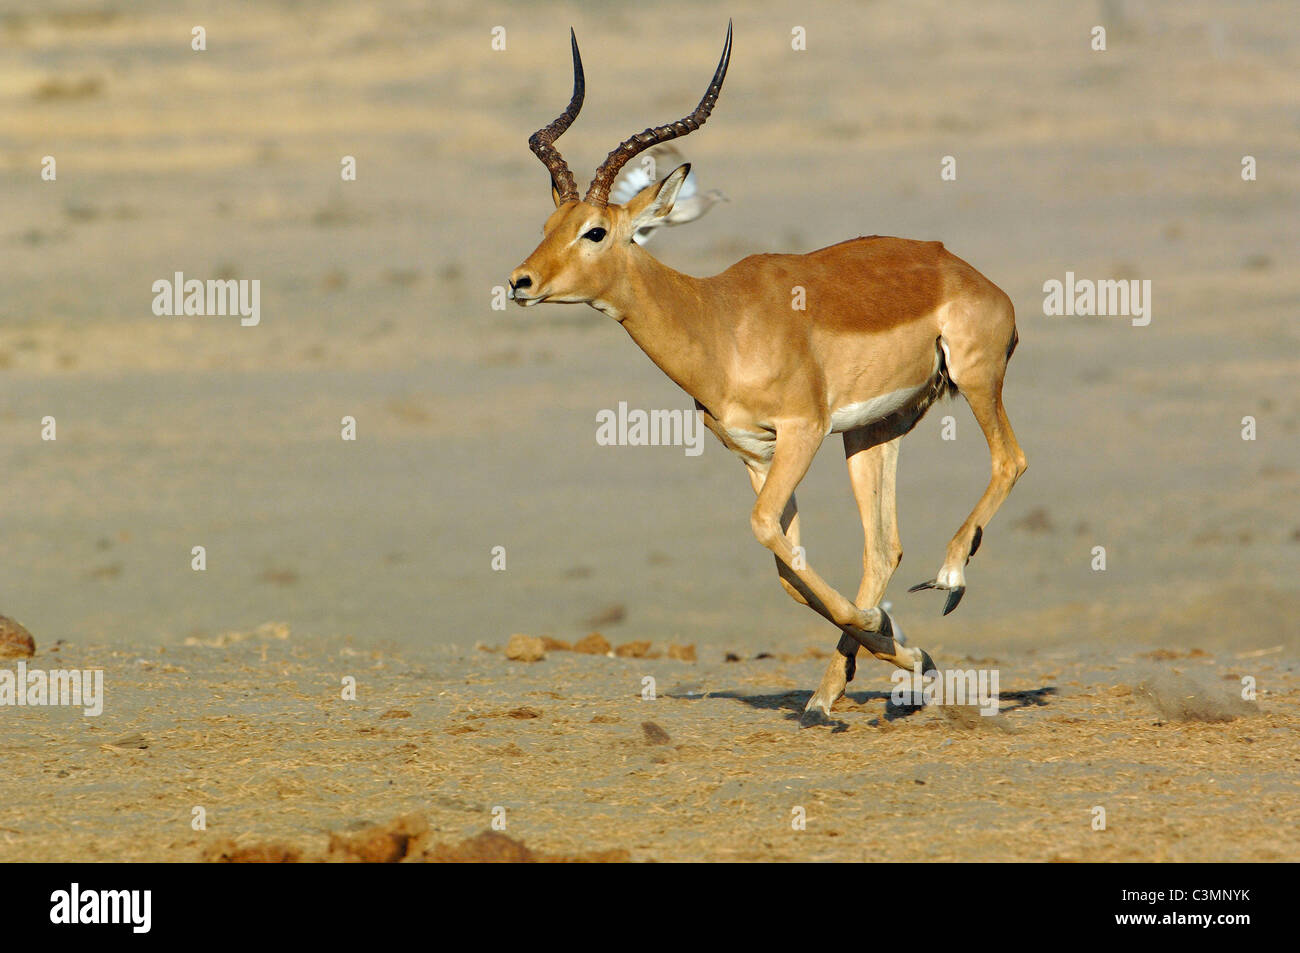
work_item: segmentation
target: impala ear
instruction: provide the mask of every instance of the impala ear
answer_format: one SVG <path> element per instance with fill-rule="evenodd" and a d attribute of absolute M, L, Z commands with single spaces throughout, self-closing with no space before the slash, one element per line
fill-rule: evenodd
<path fill-rule="evenodd" d="M 690 163 L 685 163 L 666 176 L 663 180 L 646 187 L 627 203 L 626 208 L 631 218 L 632 226 L 632 234 L 648 223 L 667 216 L 671 211 L 678 194 L 690 171 Z"/>

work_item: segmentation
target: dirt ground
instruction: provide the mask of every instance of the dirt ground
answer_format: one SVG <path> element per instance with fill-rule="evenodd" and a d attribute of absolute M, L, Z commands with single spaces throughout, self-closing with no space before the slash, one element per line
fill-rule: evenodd
<path fill-rule="evenodd" d="M 35 668 L 103 667 L 105 713 L 0 706 L 0 859 L 204 859 L 268 845 L 304 860 L 347 855 L 339 839 L 407 817 L 414 858 L 437 859 L 493 825 L 543 859 L 717 860 L 1300 860 L 1300 583 L 1300 421 L 1297 240 L 1300 236 L 1300 26 L 1287 3 L 755 4 L 727 12 L 696 4 L 506 4 L 489 12 L 450 2 L 196 4 L 11 0 L 0 14 L 0 609 L 36 636 Z M 525 141 L 568 100 L 568 26 L 584 48 L 588 102 L 561 145 L 581 183 L 620 138 L 691 109 L 715 65 L 728 14 L 736 19 L 731 70 L 714 116 L 680 145 L 705 186 L 731 198 L 694 224 L 658 233 L 648 250 L 681 271 L 711 275 L 751 252 L 809 250 L 862 234 L 941 240 L 1013 297 L 1021 342 L 1008 372 L 1005 403 L 1031 467 L 985 534 L 959 611 L 941 618 L 939 596 L 905 589 L 929 577 L 988 479 L 988 451 L 964 403 L 938 405 L 902 444 L 898 507 L 906 555 L 888 593 L 898 625 L 943 666 L 1000 672 L 1001 714 L 889 707 L 890 669 L 866 658 L 830 723 L 801 727 L 799 715 L 839 635 L 784 594 L 748 523 L 753 496 L 741 467 L 710 437 L 699 457 L 675 447 L 604 447 L 594 440 L 600 410 L 692 406 L 613 322 L 583 306 L 494 310 L 493 293 L 532 248 L 551 206 L 545 175 Z M 840 449 L 832 440 L 798 491 L 808 561 L 838 588 L 855 591 L 863 545 Z M 154 316 L 152 282 L 175 274 L 261 280 L 262 322 Z M 1066 275 L 1152 281 L 1152 320 L 1044 316 L 1043 283 Z M 552 651 L 534 663 L 504 657 L 512 633 L 576 642 L 597 629 L 616 647 L 647 641 L 658 658 Z M 1093 25 L 1108 26 L 1106 52 L 1089 48 Z M 357 419 L 358 441 L 339 439 L 344 415 Z M 191 569 L 193 546 L 206 546 L 207 570 Z"/>
<path fill-rule="evenodd" d="M 991 718 L 952 707 L 898 708 L 889 701 L 889 681 L 860 677 L 829 723 L 801 728 L 799 715 L 824 662 L 822 648 L 736 661 L 620 657 L 552 651 L 540 662 L 509 661 L 497 647 L 412 653 L 303 642 L 281 625 L 143 654 L 61 648 L 46 664 L 106 669 L 110 704 L 98 719 L 49 708 L 24 713 L 21 731 L 5 731 L 8 770 L 0 781 L 0 859 L 114 859 L 188 861 L 273 849 L 304 859 L 354 859 L 329 855 L 330 841 L 411 814 L 426 822 L 428 843 L 454 845 L 505 822 L 503 834 L 545 855 L 664 861 L 773 860 L 1294 860 L 1300 850 L 1297 673 L 1280 670 L 1276 652 L 1245 659 L 1198 649 L 1111 658 L 1066 649 L 974 660 L 939 657 L 941 666 L 999 668 L 1001 711 Z M 1262 688 L 1257 707 L 1232 701 L 1248 672 Z M 340 687 L 345 676 L 357 679 L 356 701 L 343 701 Z M 655 698 L 643 698 L 645 677 L 654 678 Z M 1098 806 L 1105 810 L 1105 830 L 1093 829 Z M 207 829 L 191 829 L 199 807 Z"/>

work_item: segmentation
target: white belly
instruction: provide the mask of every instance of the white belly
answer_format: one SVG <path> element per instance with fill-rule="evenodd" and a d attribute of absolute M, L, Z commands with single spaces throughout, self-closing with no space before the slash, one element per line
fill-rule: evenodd
<path fill-rule="evenodd" d="M 828 433 L 840 433 L 863 427 L 887 417 L 911 405 L 934 385 L 931 379 L 916 386 L 897 390 L 865 400 L 844 405 L 832 411 Z M 725 428 L 725 432 L 734 449 L 762 470 L 771 462 L 775 447 L 775 434 L 769 431 L 753 431 L 736 428 Z M 934 372 L 938 371 L 937 353 Z"/>
<path fill-rule="evenodd" d="M 866 400 L 845 405 L 832 411 L 829 433 L 839 433 L 868 425 L 892 414 L 906 407 L 927 390 L 932 385 L 927 381 L 915 387 L 901 389 Z"/>

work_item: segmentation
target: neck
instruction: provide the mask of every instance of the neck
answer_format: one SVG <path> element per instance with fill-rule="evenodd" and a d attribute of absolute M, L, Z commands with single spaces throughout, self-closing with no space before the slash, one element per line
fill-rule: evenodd
<path fill-rule="evenodd" d="M 619 321 L 635 342 L 665 374 L 696 400 L 708 407 L 710 395 L 720 384 L 713 342 L 714 321 L 707 306 L 704 282 L 669 268 L 638 247 L 633 248 L 626 270 L 615 285 L 590 304 L 597 309 Z"/>

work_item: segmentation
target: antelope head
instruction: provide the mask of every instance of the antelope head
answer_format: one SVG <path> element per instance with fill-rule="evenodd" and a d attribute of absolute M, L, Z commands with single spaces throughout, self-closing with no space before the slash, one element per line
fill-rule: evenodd
<path fill-rule="evenodd" d="M 513 300 L 525 307 L 543 302 L 594 303 L 625 274 L 632 256 L 647 255 L 633 240 L 639 228 L 668 216 L 691 166 L 684 164 L 622 205 L 608 203 L 609 190 L 620 170 L 631 158 L 654 145 L 688 134 L 703 125 L 715 106 L 728 67 L 732 33 L 729 23 L 724 49 L 714 75 L 701 101 L 691 114 L 671 124 L 648 128 L 617 145 L 596 171 L 585 197 L 579 200 L 574 176 L 553 143 L 577 117 L 585 96 L 585 81 L 576 37 L 571 29 L 574 83 L 571 101 L 562 114 L 530 137 L 529 146 L 550 172 L 555 209 L 543 226 L 543 240 L 509 278 Z"/>

